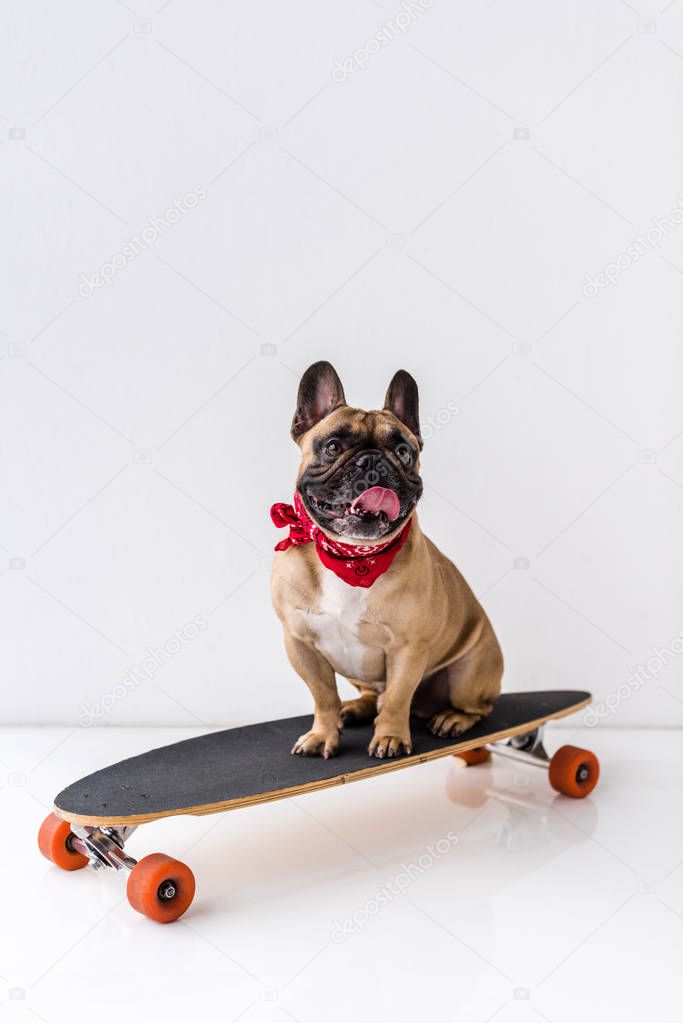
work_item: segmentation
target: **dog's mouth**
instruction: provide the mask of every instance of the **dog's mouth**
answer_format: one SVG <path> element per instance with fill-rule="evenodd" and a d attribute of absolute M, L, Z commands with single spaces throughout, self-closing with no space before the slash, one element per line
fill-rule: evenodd
<path fill-rule="evenodd" d="M 363 492 L 352 501 L 341 504 L 333 504 L 311 494 L 307 495 L 309 502 L 314 510 L 323 517 L 336 518 L 344 518 L 351 517 L 366 521 L 375 521 L 388 524 L 393 522 L 400 516 L 400 501 L 394 491 L 380 486 L 374 486 Z"/>
<path fill-rule="evenodd" d="M 352 500 L 334 503 L 317 496 L 308 491 L 305 496 L 310 510 L 322 526 L 339 535 L 367 539 L 378 538 L 393 531 L 402 515 L 401 501 L 395 491 L 386 487 L 374 486 L 367 489 Z M 414 502 L 410 501 L 406 512 L 412 508 Z"/>

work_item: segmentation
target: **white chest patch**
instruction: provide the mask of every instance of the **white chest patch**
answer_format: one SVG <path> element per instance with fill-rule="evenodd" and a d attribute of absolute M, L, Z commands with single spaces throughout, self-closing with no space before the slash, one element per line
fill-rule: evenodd
<path fill-rule="evenodd" d="M 382 650 L 364 645 L 359 637 L 359 628 L 365 610 L 368 594 L 365 588 L 351 586 L 330 571 L 325 571 L 318 612 L 307 615 L 307 624 L 315 640 L 316 647 L 338 673 L 346 677 L 375 682 L 382 675 L 384 658 Z"/>

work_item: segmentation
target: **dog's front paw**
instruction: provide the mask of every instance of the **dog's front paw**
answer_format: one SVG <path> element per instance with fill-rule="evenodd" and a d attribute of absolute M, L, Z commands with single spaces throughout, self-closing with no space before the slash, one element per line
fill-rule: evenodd
<path fill-rule="evenodd" d="M 402 755 L 410 755 L 412 752 L 412 742 L 410 736 L 382 735 L 382 736 L 375 734 L 372 739 L 368 748 L 368 753 L 380 759 L 386 758 L 390 758 Z"/>
<path fill-rule="evenodd" d="M 340 733 L 338 729 L 330 732 L 310 731 L 300 736 L 292 748 L 291 753 L 306 756 L 321 755 L 326 759 L 336 754 L 338 750 Z"/>

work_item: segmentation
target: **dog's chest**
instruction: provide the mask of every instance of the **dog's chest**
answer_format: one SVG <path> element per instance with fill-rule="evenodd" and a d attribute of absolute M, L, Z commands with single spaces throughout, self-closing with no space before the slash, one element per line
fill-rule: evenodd
<path fill-rule="evenodd" d="M 328 570 L 324 576 L 316 612 L 307 614 L 307 624 L 316 647 L 338 673 L 346 677 L 372 682 L 380 682 L 384 676 L 384 651 L 361 638 L 361 634 L 368 597 L 368 588 L 351 586 Z"/>

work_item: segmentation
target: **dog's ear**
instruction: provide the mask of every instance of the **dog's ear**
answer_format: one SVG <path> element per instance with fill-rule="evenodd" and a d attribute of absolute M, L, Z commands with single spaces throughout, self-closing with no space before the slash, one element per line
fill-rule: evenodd
<path fill-rule="evenodd" d="M 291 434 L 294 440 L 298 442 L 301 436 L 337 408 L 347 404 L 341 382 L 333 366 L 328 361 L 319 361 L 310 366 L 303 375 L 299 386 L 296 409 L 291 426 Z"/>
<path fill-rule="evenodd" d="M 392 413 L 411 431 L 418 441 L 421 449 L 423 444 L 420 432 L 419 413 L 419 399 L 417 383 L 407 371 L 400 369 L 394 375 L 389 385 L 385 398 L 384 408 Z"/>

